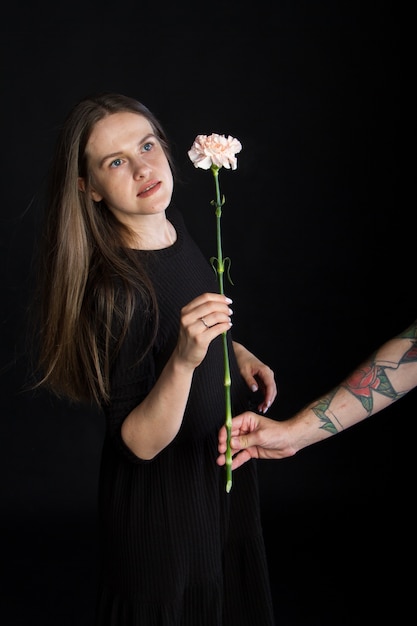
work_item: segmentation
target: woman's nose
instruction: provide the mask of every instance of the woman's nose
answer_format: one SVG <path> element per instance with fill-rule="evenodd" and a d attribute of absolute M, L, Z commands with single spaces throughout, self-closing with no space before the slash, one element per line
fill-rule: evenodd
<path fill-rule="evenodd" d="M 149 175 L 150 169 L 149 165 L 145 160 L 140 157 L 137 157 L 134 162 L 133 169 L 133 174 L 135 179 L 143 178 L 144 177 L 148 175 Z"/>

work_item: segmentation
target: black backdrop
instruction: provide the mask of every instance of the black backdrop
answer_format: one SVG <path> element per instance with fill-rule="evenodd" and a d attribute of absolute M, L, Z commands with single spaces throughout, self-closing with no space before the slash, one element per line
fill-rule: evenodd
<path fill-rule="evenodd" d="M 281 393 L 269 415 L 282 420 L 338 382 L 377 346 L 415 319 L 415 211 L 409 151 L 414 152 L 408 90 L 411 64 L 407 49 L 407 16 L 398 4 L 362 2 L 295 2 L 257 3 L 247 9 L 238 4 L 168 5 L 124 2 L 57 3 L 50 7 L 15 2 L 5 10 L 1 26 L 2 95 L 1 310 L 1 523 L 1 623 L 5 626 L 91 626 L 96 578 L 96 489 L 103 423 L 93 412 L 71 408 L 44 395 L 21 393 L 28 360 L 23 340 L 32 278 L 32 254 L 37 232 L 43 184 L 59 124 L 75 100 L 95 90 L 117 90 L 143 100 L 161 119 L 173 143 L 182 179 L 176 187 L 175 200 L 207 257 L 215 255 L 215 220 L 210 201 L 215 195 L 211 175 L 193 167 L 186 154 L 197 134 L 230 133 L 243 143 L 236 172 L 222 170 L 220 180 L 226 200 L 222 218 L 224 253 L 232 258 L 234 335 L 274 368 Z M 404 604 L 398 560 L 410 548 L 406 528 L 408 498 L 399 499 L 396 494 L 409 492 L 409 478 L 398 470 L 417 397 L 414 391 L 390 408 L 336 437 L 305 450 L 289 460 L 259 463 L 263 521 L 279 626 L 353 626 L 376 623 Z"/>

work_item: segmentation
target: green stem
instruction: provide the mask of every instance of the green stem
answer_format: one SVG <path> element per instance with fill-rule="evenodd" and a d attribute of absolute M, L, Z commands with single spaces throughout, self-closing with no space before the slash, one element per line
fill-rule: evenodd
<path fill-rule="evenodd" d="M 232 487 L 232 456 L 230 443 L 232 420 L 231 393 L 231 381 L 230 368 L 227 339 L 227 332 L 222 333 L 224 360 L 224 379 L 225 401 L 225 424 L 227 436 L 226 443 L 226 452 L 225 456 L 226 460 L 225 466 L 226 472 L 226 492 L 229 493 Z M 224 295 L 224 263 L 222 250 L 221 223 L 222 206 L 225 202 L 221 199 L 219 183 L 219 167 L 212 165 L 211 170 L 214 176 L 216 195 L 215 205 L 216 223 L 217 247 L 217 274 L 220 293 Z"/>

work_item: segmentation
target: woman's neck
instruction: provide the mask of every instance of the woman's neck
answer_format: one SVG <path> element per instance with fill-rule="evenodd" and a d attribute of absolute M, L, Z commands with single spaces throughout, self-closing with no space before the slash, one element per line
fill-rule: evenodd
<path fill-rule="evenodd" d="M 143 220 L 139 226 L 133 229 L 135 234 L 132 248 L 143 250 L 156 250 L 168 248 L 174 244 L 177 238 L 177 233 L 172 223 L 165 217 L 161 220 Z"/>

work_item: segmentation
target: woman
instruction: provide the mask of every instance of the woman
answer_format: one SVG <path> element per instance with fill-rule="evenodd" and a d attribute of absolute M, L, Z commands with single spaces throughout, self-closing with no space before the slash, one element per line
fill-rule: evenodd
<path fill-rule="evenodd" d="M 226 493 L 224 471 L 216 464 L 217 434 L 224 420 L 223 351 L 221 335 L 226 332 L 230 349 L 233 412 L 240 412 L 249 406 L 249 394 L 258 384 L 265 393 L 259 409 L 264 413 L 277 396 L 273 372 L 240 344 L 231 341 L 231 300 L 218 293 L 214 272 L 187 232 L 180 212 L 171 206 L 173 170 L 167 139 L 158 121 L 143 104 L 117 93 L 87 97 L 72 109 L 62 128 L 53 162 L 40 269 L 40 385 L 77 402 L 93 402 L 104 410 L 107 426 L 102 455 L 99 489 L 101 567 L 95 626 L 204 626 L 273 624 L 272 607 L 260 518 L 255 464 L 249 462 L 234 481 L 231 493 Z"/>

